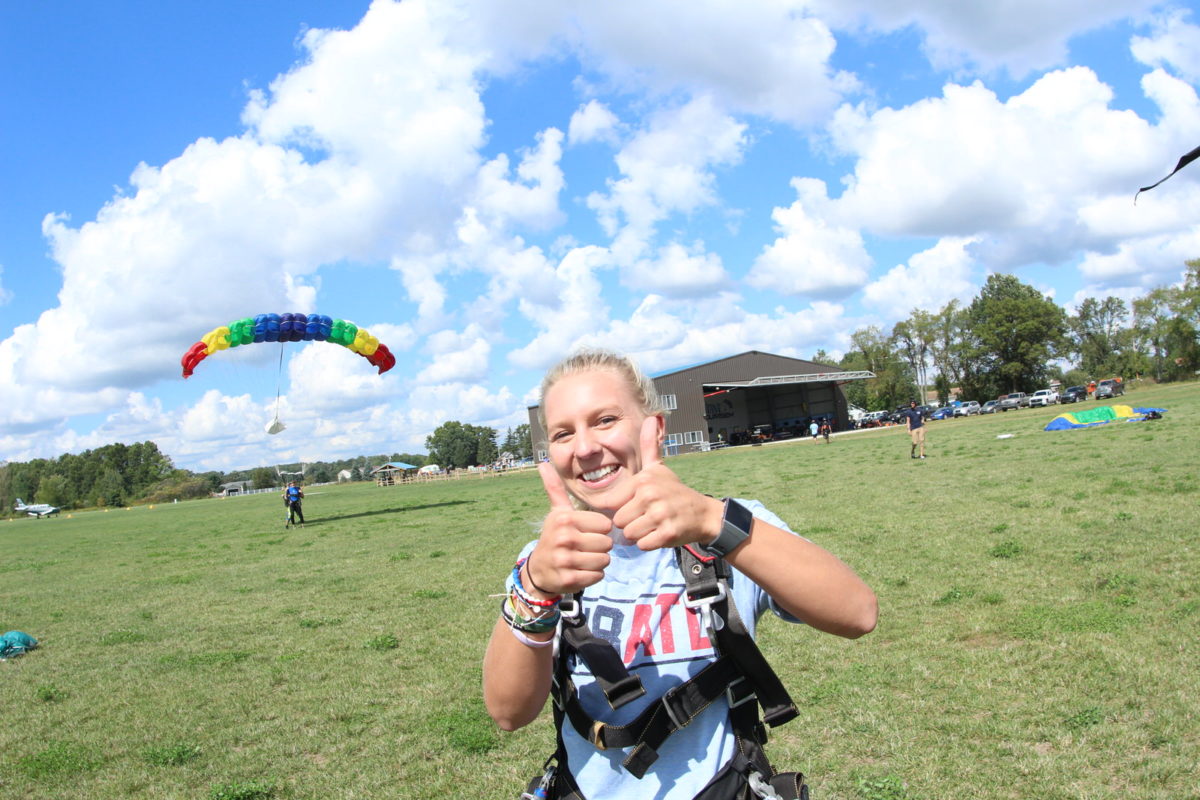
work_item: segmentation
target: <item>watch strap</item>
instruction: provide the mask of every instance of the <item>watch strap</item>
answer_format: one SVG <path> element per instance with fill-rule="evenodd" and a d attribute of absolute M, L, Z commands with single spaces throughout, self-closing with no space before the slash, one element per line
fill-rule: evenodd
<path fill-rule="evenodd" d="M 721 531 L 717 538 L 703 548 L 710 554 L 724 557 L 749 537 L 753 522 L 753 515 L 747 508 L 732 498 L 724 498 L 725 507 Z"/>

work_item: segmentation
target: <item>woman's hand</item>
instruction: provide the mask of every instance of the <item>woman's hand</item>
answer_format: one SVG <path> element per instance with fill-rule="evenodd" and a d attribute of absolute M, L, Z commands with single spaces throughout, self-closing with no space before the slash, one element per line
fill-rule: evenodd
<path fill-rule="evenodd" d="M 613 525 L 622 529 L 625 537 L 634 542 L 644 551 L 695 543 L 707 544 L 715 539 L 720 532 L 724 510 L 723 502 L 700 493 L 685 485 L 662 461 L 659 447 L 657 418 L 649 417 L 644 421 L 640 434 L 641 469 L 634 477 L 636 487 L 632 498 L 619 509 L 613 518 Z"/>
<path fill-rule="evenodd" d="M 579 591 L 600 581 L 610 561 L 609 552 L 614 544 L 610 535 L 614 523 L 599 512 L 577 510 L 572 504 L 567 490 L 561 478 L 550 463 L 542 462 L 538 467 L 551 508 L 544 521 L 541 535 L 525 567 L 533 566 L 534 570 L 528 573 L 532 583 L 545 592 L 569 594 Z M 532 585 L 525 585 L 526 590 L 536 591 Z"/>

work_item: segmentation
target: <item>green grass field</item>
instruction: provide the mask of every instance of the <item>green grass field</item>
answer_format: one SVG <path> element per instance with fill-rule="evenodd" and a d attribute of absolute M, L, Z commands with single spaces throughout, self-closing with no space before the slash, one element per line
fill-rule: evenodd
<path fill-rule="evenodd" d="M 1200 644 L 1200 385 L 1190 384 L 1131 391 L 1125 401 L 1170 409 L 1164 420 L 1048 434 L 1040 429 L 1066 406 L 930 423 L 927 462 L 909 460 L 906 434 L 897 429 L 674 458 L 667 462 L 691 485 L 714 494 L 759 498 L 802 533 L 839 554 L 872 585 L 880 597 L 880 627 L 862 640 L 849 641 L 769 620 L 760 631 L 764 650 L 803 710 L 800 719 L 775 731 L 768 750 L 777 766 L 808 772 L 815 797 L 878 800 L 953 798 L 1200 798 Z M 546 508 L 540 481 L 530 473 L 385 488 L 363 485 L 313 488 L 306 502 L 307 526 L 284 531 L 282 501 L 269 495 L 0 522 L 0 631 L 20 629 L 40 639 L 41 649 L 0 664 L 0 794 L 16 798 L 515 798 L 553 747 L 549 718 L 512 735 L 494 729 L 480 700 L 480 663 L 506 573 Z"/>

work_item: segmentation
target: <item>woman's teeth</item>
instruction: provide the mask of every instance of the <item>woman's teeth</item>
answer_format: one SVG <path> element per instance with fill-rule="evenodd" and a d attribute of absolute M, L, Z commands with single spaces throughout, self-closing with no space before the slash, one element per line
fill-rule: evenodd
<path fill-rule="evenodd" d="M 599 469 L 583 473 L 582 477 L 586 481 L 593 482 L 601 479 L 616 470 L 616 467 L 610 465 Z"/>

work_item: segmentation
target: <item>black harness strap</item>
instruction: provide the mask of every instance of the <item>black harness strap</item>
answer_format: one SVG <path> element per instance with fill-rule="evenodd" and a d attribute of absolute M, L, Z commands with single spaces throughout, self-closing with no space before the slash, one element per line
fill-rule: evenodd
<path fill-rule="evenodd" d="M 766 729 L 758 720 L 754 699 L 763 707 L 764 719 L 772 726 L 785 723 L 799 714 L 787 691 L 756 646 L 730 599 L 728 588 L 729 570 L 723 559 L 698 555 L 688 546 L 674 551 L 685 580 L 685 606 L 701 610 L 701 618 L 706 621 L 717 659 L 687 681 L 664 694 L 629 723 L 617 727 L 595 719 L 582 705 L 566 664 L 575 655 L 587 664 L 614 710 L 645 693 L 639 677 L 631 675 L 613 646 L 590 631 L 577 594 L 567 604 L 552 690 L 559 739 L 565 718 L 581 737 L 601 750 L 633 748 L 622 765 L 640 779 L 657 759 L 659 749 L 671 734 L 690 723 L 697 715 L 723 695 L 728 697 L 732 727 L 740 740 L 753 741 L 760 749 L 766 740 Z M 566 755 L 560 740 L 559 754 Z"/>
<path fill-rule="evenodd" d="M 569 616 L 563 615 L 562 643 L 575 652 L 588 666 L 602 690 L 608 703 L 614 710 L 645 694 L 640 677 L 629 673 L 616 650 L 608 641 L 595 636 L 591 631 L 582 613 L 581 594 L 577 593 L 571 598 L 579 612 Z"/>
<path fill-rule="evenodd" d="M 718 652 L 731 658 L 737 663 L 740 672 L 750 684 L 763 710 L 763 720 L 772 727 L 785 723 L 798 716 L 798 711 L 786 689 L 759 649 L 740 618 L 736 606 L 728 596 L 722 597 L 711 588 L 727 578 L 728 569 L 723 559 L 710 556 L 700 556 L 689 547 L 676 548 L 685 579 L 688 600 L 693 603 L 716 594 L 718 598 L 712 608 L 722 623 L 715 632 L 710 631 L 709 635 L 716 635 L 714 645 Z"/>

